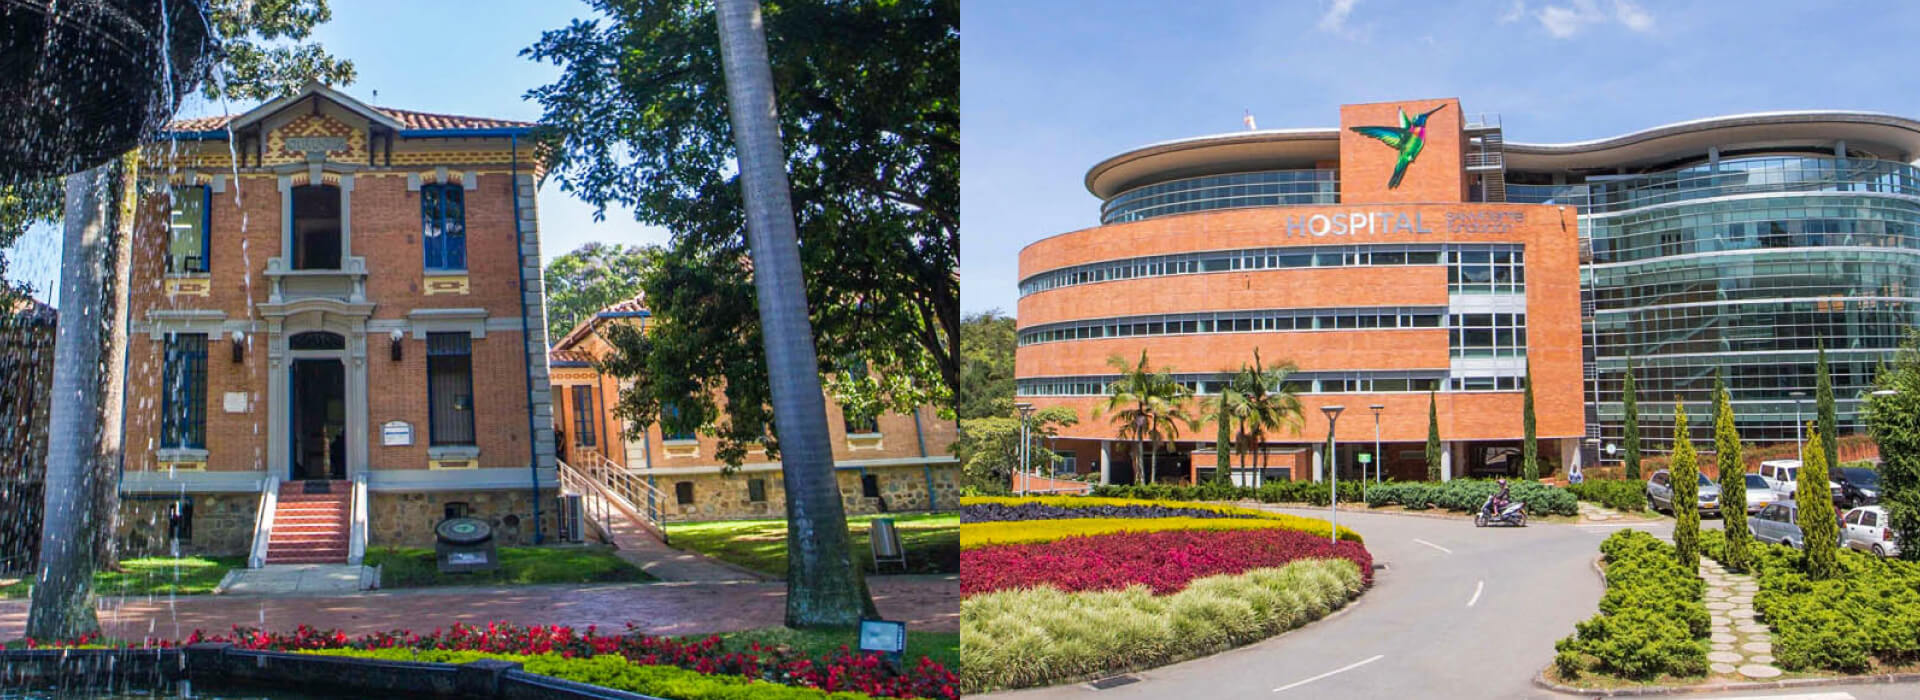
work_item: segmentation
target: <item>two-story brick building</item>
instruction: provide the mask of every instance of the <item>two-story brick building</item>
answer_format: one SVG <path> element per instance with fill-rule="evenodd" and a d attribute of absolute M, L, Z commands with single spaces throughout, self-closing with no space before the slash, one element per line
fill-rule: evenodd
<path fill-rule="evenodd" d="M 433 525 L 451 514 L 489 519 L 501 543 L 530 543 L 555 533 L 554 452 L 535 197 L 538 176 L 527 123 L 381 108 L 314 84 L 240 115 L 180 121 L 170 126 L 171 142 L 145 149 L 143 217 L 134 243 L 121 534 L 135 548 L 177 538 L 189 552 L 250 553 L 258 562 L 355 561 L 366 546 L 431 544 Z"/>
<path fill-rule="evenodd" d="M 781 464 L 768 459 L 764 450 L 751 450 L 738 470 L 729 470 L 716 457 L 717 439 L 697 432 L 666 435 L 658 422 L 638 431 L 614 414 L 619 395 L 630 384 L 598 370 L 596 363 L 613 351 L 603 331 L 611 324 L 636 324 L 644 331 L 652 316 L 640 297 L 602 309 L 555 343 L 550 354 L 555 405 L 553 417 L 562 461 L 581 466 L 603 460 L 644 478 L 668 501 L 661 515 L 666 522 L 783 517 L 785 509 Z M 922 407 L 911 413 L 858 416 L 841 409 L 829 396 L 827 409 L 837 478 L 848 514 L 958 509 L 959 467 L 951 449 L 957 438 L 957 422 L 941 418 L 933 407 Z"/>

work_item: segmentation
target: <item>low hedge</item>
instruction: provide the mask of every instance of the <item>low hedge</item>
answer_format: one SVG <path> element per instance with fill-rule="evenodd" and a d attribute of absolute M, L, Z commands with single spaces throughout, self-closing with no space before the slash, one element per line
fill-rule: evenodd
<path fill-rule="evenodd" d="M 1413 509 L 1441 508 L 1452 511 L 1475 512 L 1498 487 L 1495 481 L 1480 479 L 1455 479 L 1447 482 L 1408 482 L 1360 483 L 1346 480 L 1339 484 L 1339 499 L 1344 502 L 1366 502 L 1370 506 L 1398 505 Z M 1101 486 L 1093 491 L 1094 496 L 1155 500 L 1194 500 L 1217 501 L 1257 500 L 1266 503 L 1303 503 L 1318 506 L 1329 505 L 1332 492 L 1330 482 L 1276 481 L 1257 488 L 1231 486 L 1211 483 L 1194 486 L 1177 485 Z M 1577 498 L 1564 488 L 1532 482 L 1515 480 L 1511 482 L 1510 496 L 1526 505 L 1528 512 L 1537 515 L 1573 515 L 1577 513 Z"/>
<path fill-rule="evenodd" d="M 1187 530 L 1229 531 L 1234 530 L 1285 529 L 1326 537 L 1330 524 L 1323 520 L 1278 514 L 1267 514 L 1273 517 L 1251 518 L 1196 518 L 1186 517 L 1131 519 L 1089 518 L 964 523 L 960 526 L 962 551 L 986 546 L 1054 541 L 1070 537 L 1106 535 L 1128 532 L 1141 533 Z M 1351 530 L 1343 527 L 1338 530 L 1340 540 L 1362 542 L 1362 537 Z"/>
<path fill-rule="evenodd" d="M 684 700 L 872 700 L 868 694 L 843 691 L 834 692 L 751 680 L 735 676 L 710 675 L 671 666 L 634 664 L 618 656 L 608 655 L 568 658 L 556 653 L 536 655 L 512 655 L 473 651 L 391 649 L 326 649 L 300 652 L 317 655 L 459 664 L 485 659 L 521 662 L 526 672 L 652 696 Z"/>
<path fill-rule="evenodd" d="M 1349 541 L 1331 542 L 1324 536 L 1279 527 L 1249 530 L 1219 531 L 1181 530 L 1069 538 L 1045 542 L 970 548 L 962 553 L 963 577 L 960 595 L 967 597 L 1003 590 L 1048 587 L 1067 592 L 1118 590 L 1145 584 L 1155 595 L 1172 595 L 1198 579 L 1282 566 L 1303 559 L 1349 559 L 1363 572 L 1363 584 L 1371 584 L 1372 557 L 1362 544 Z"/>
<path fill-rule="evenodd" d="M 1862 673 L 1886 666 L 1906 666 L 1920 661 L 1920 563 L 1881 558 L 1851 550 L 1839 551 L 1836 576 L 1823 581 L 1809 580 L 1804 573 L 1804 553 L 1791 548 L 1754 542 L 1751 546 L 1751 567 L 1759 584 L 1753 607 L 1773 629 L 1773 654 L 1782 668 L 1795 671 L 1818 669 L 1846 673 Z M 1702 553 L 1723 562 L 1726 544 L 1722 531 L 1702 532 Z"/>
<path fill-rule="evenodd" d="M 1579 500 L 1596 503 L 1606 507 L 1624 512 L 1635 513 L 1644 511 L 1647 504 L 1644 484 L 1640 481 L 1616 479 L 1590 479 L 1578 484 L 1572 484 L 1566 488 Z"/>
<path fill-rule="evenodd" d="M 1664 675 L 1684 677 L 1701 676 L 1707 671 L 1707 636 L 1711 620 L 1702 600 L 1704 585 L 1696 573 L 1682 568 L 1672 546 L 1647 533 L 1638 531 L 1621 531 L 1604 540 L 1601 547 L 1606 563 L 1607 591 L 1600 603 L 1600 614 L 1577 624 L 1575 634 L 1556 642 L 1555 665 L 1562 676 L 1571 679 L 1587 672 L 1597 672 L 1635 680 L 1649 679 Z"/>
<path fill-rule="evenodd" d="M 1161 665 L 1211 654 L 1278 634 L 1335 611 L 1364 589 L 1362 573 L 1350 560 L 1301 560 L 1285 566 L 1196 579 L 1178 593 L 1157 597 L 1142 585 L 1116 591 L 1065 593 L 1047 587 L 993 592 L 969 597 L 961 602 L 961 693 L 971 694 L 1006 688 L 1041 686 Z"/>

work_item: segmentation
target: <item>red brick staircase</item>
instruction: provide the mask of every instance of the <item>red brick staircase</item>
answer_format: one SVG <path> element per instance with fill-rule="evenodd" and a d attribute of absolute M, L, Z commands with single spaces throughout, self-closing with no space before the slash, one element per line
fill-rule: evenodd
<path fill-rule="evenodd" d="M 290 481 L 282 484 L 279 492 L 265 560 L 265 564 L 347 564 L 349 544 L 349 513 L 352 495 L 352 481 L 328 481 L 326 492 L 310 493 L 306 482 Z"/>

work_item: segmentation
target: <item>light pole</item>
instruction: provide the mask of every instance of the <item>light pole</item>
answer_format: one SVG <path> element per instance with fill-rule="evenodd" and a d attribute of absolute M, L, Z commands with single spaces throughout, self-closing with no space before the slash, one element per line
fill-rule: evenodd
<path fill-rule="evenodd" d="M 1030 446 L 1030 420 L 1035 410 L 1034 404 L 1027 402 L 1015 403 L 1021 419 L 1020 436 L 1020 445 L 1018 450 L 1019 470 L 1023 482 L 1021 492 L 1025 494 L 1031 491 L 1031 482 L 1032 476 L 1027 472 L 1029 460 Z"/>
<path fill-rule="evenodd" d="M 1374 404 L 1369 406 L 1375 419 L 1376 431 L 1375 449 L 1373 454 L 1375 477 L 1375 483 L 1379 483 L 1381 479 L 1381 472 L 1383 461 L 1383 456 L 1381 452 L 1381 437 L 1380 418 L 1385 406 L 1381 404 Z M 1364 484 L 1364 472 L 1362 476 Z"/>
<path fill-rule="evenodd" d="M 1336 445 L 1335 438 L 1335 427 L 1337 423 L 1337 418 L 1344 409 L 1343 405 L 1328 405 L 1321 408 L 1329 419 L 1329 429 L 1327 443 L 1325 447 L 1326 455 L 1325 461 L 1331 476 L 1330 505 L 1331 521 L 1330 538 L 1334 543 L 1338 542 L 1337 531 L 1338 471 L 1335 462 Z"/>
<path fill-rule="evenodd" d="M 1793 398 L 1796 411 L 1795 427 L 1796 429 L 1796 458 L 1804 466 L 1804 458 L 1802 440 L 1801 407 L 1802 400 L 1807 394 L 1803 390 L 1789 393 Z"/>

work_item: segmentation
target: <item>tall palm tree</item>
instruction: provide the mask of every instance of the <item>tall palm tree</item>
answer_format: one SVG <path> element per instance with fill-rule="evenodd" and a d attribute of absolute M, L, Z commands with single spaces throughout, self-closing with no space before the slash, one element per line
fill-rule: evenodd
<path fill-rule="evenodd" d="M 877 610 L 854 564 L 841 494 L 835 474 L 816 356 L 807 308 L 783 146 L 780 139 L 774 89 L 758 0 L 717 0 L 716 5 L 729 111 L 746 207 L 748 235 L 768 369 L 771 398 L 781 448 L 789 530 L 786 623 L 788 627 L 852 627 Z"/>
<path fill-rule="evenodd" d="M 1151 483 L 1153 467 L 1157 467 L 1157 453 L 1162 445 L 1170 447 L 1179 435 L 1179 424 L 1184 422 L 1192 429 L 1197 421 L 1186 411 L 1185 402 L 1192 394 L 1191 390 L 1175 381 L 1169 368 L 1154 369 L 1149 366 L 1147 353 L 1143 350 L 1137 363 L 1129 363 L 1123 356 L 1110 356 L 1108 364 L 1120 372 L 1120 379 L 1110 384 L 1103 400 L 1093 411 L 1094 418 L 1110 414 L 1112 422 L 1119 426 L 1122 437 L 1131 435 L 1136 447 L 1134 458 L 1135 483 Z M 1152 462 L 1143 474 L 1142 458 L 1150 447 Z"/>
<path fill-rule="evenodd" d="M 1242 422 L 1243 455 L 1263 445 L 1269 432 L 1288 429 L 1296 433 L 1302 428 L 1302 407 L 1298 398 L 1290 387 L 1287 378 L 1298 369 L 1292 362 L 1282 362 L 1271 367 L 1265 366 L 1256 348 L 1253 363 L 1242 367 L 1230 380 L 1230 387 L 1243 396 L 1246 404 L 1245 418 Z M 1262 479 L 1267 465 L 1267 456 L 1264 450 L 1258 450 L 1257 462 Z"/>

